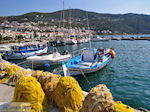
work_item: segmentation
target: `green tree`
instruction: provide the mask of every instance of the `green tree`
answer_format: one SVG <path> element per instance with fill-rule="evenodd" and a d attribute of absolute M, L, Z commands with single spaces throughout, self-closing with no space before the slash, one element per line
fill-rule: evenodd
<path fill-rule="evenodd" d="M 24 36 L 20 35 L 19 35 L 15 38 L 19 40 L 25 39 L 24 38 Z"/>
<path fill-rule="evenodd" d="M 2 38 L 4 39 L 2 40 L 11 40 L 12 38 L 13 37 L 6 36 Z"/>

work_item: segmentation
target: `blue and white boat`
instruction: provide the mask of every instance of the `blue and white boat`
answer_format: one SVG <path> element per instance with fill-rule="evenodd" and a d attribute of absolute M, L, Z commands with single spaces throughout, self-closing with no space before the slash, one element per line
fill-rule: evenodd
<path fill-rule="evenodd" d="M 84 74 L 95 72 L 101 69 L 106 66 L 111 59 L 112 58 L 114 58 L 115 54 L 115 52 L 111 49 L 96 49 L 90 48 L 87 48 L 83 49 L 83 51 L 80 56 L 75 57 L 69 60 L 68 60 L 66 64 L 63 64 L 64 75 L 67 76 L 65 75 L 70 76 L 68 75 L 73 76 Z"/>
<path fill-rule="evenodd" d="M 47 53 L 48 47 L 45 45 L 29 45 L 31 46 L 27 45 L 25 46 L 13 46 L 10 51 L 9 51 L 5 53 L 4 53 L 3 57 L 5 57 L 3 58 L 7 60 L 14 59 L 24 59 L 30 56 L 39 55 L 44 54 L 42 53 Z"/>

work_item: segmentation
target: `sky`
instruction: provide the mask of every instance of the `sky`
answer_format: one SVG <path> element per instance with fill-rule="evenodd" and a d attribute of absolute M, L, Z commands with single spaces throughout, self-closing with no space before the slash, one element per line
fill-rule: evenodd
<path fill-rule="evenodd" d="M 94 12 L 103 13 L 121 14 L 130 13 L 146 14 L 150 15 L 150 0 L 65 0 L 65 9 L 71 8 L 76 9 L 81 9 Z M 57 11 L 63 9 L 62 2 L 64 0 L 0 0 L 0 16 L 6 16 L 19 15 L 24 14 L 30 12 L 52 12 Z"/>

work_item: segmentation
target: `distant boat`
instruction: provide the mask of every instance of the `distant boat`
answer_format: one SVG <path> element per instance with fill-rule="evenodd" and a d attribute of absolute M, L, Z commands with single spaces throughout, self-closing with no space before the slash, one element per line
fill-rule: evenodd
<path fill-rule="evenodd" d="M 133 37 L 131 37 L 130 40 L 133 41 L 136 39 Z"/>
<path fill-rule="evenodd" d="M 79 44 L 83 43 L 83 40 L 81 39 L 77 39 L 77 44 Z"/>
<path fill-rule="evenodd" d="M 32 64 L 36 66 L 38 63 L 38 66 L 42 66 L 46 64 L 48 64 L 48 66 L 61 64 L 63 62 L 61 61 L 66 61 L 72 57 L 71 53 L 70 55 L 68 51 L 64 51 L 63 54 L 60 54 L 57 49 L 58 48 L 54 48 L 53 52 L 50 54 L 43 55 L 39 56 L 32 56 L 27 58 L 27 62 L 28 64 Z"/>
<path fill-rule="evenodd" d="M 77 44 L 77 40 L 73 38 L 68 38 L 66 39 L 65 37 L 64 42 L 64 43 L 68 45 Z"/>
<path fill-rule="evenodd" d="M 97 49 L 89 48 L 85 48 L 81 54 L 81 55 L 78 56 L 71 59 L 66 62 L 66 64 L 63 64 L 63 68 L 65 68 L 64 74 L 65 72 L 67 75 L 74 76 L 84 74 L 95 72 L 101 69 L 107 65 L 110 60 L 110 59 L 115 57 L 115 52 L 113 50 L 109 49 Z"/>
<path fill-rule="evenodd" d="M 49 45 L 52 46 L 64 46 L 66 44 L 59 38 L 55 39 L 57 40 L 49 41 Z"/>
<path fill-rule="evenodd" d="M 94 42 L 99 41 L 109 41 L 111 39 L 108 39 L 103 37 L 103 38 L 99 36 L 95 36 L 97 37 L 94 37 L 90 40 Z"/>
<path fill-rule="evenodd" d="M 117 42 L 118 41 L 122 40 L 122 38 L 116 38 Z"/>
<path fill-rule="evenodd" d="M 90 41 L 89 40 L 88 38 L 78 38 L 77 41 L 78 44 L 82 43 L 86 43 Z"/>
<path fill-rule="evenodd" d="M 13 46 L 10 51 L 6 51 L 8 52 L 4 53 L 3 57 L 7 60 L 12 59 L 24 59 L 30 56 L 39 55 L 44 53 L 48 53 L 47 52 L 48 47 L 45 45 L 29 45 L 31 46 L 27 45 L 25 46 Z"/>

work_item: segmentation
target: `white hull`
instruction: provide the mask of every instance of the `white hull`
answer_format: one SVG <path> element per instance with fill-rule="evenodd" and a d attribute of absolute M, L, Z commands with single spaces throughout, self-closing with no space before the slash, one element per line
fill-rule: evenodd
<path fill-rule="evenodd" d="M 34 64 L 32 65 L 38 64 L 42 65 L 46 64 L 55 65 L 60 64 L 63 62 L 61 61 L 66 61 L 72 57 L 71 54 L 63 55 L 59 55 L 61 54 L 54 56 L 54 54 L 49 54 L 51 55 L 39 56 L 32 56 L 27 58 L 27 63 L 30 64 Z"/>
<path fill-rule="evenodd" d="M 4 58 L 8 60 L 9 59 L 24 59 L 30 56 L 39 55 L 45 53 L 47 53 L 48 47 L 44 48 L 44 49 L 32 52 L 24 53 L 15 53 L 8 55 L 4 55 Z"/>
<path fill-rule="evenodd" d="M 65 42 L 67 44 L 77 44 L 77 40 L 73 39 L 66 39 Z"/>
<path fill-rule="evenodd" d="M 99 41 L 109 41 L 109 39 L 103 38 L 94 38 L 90 40 L 94 42 Z"/>

